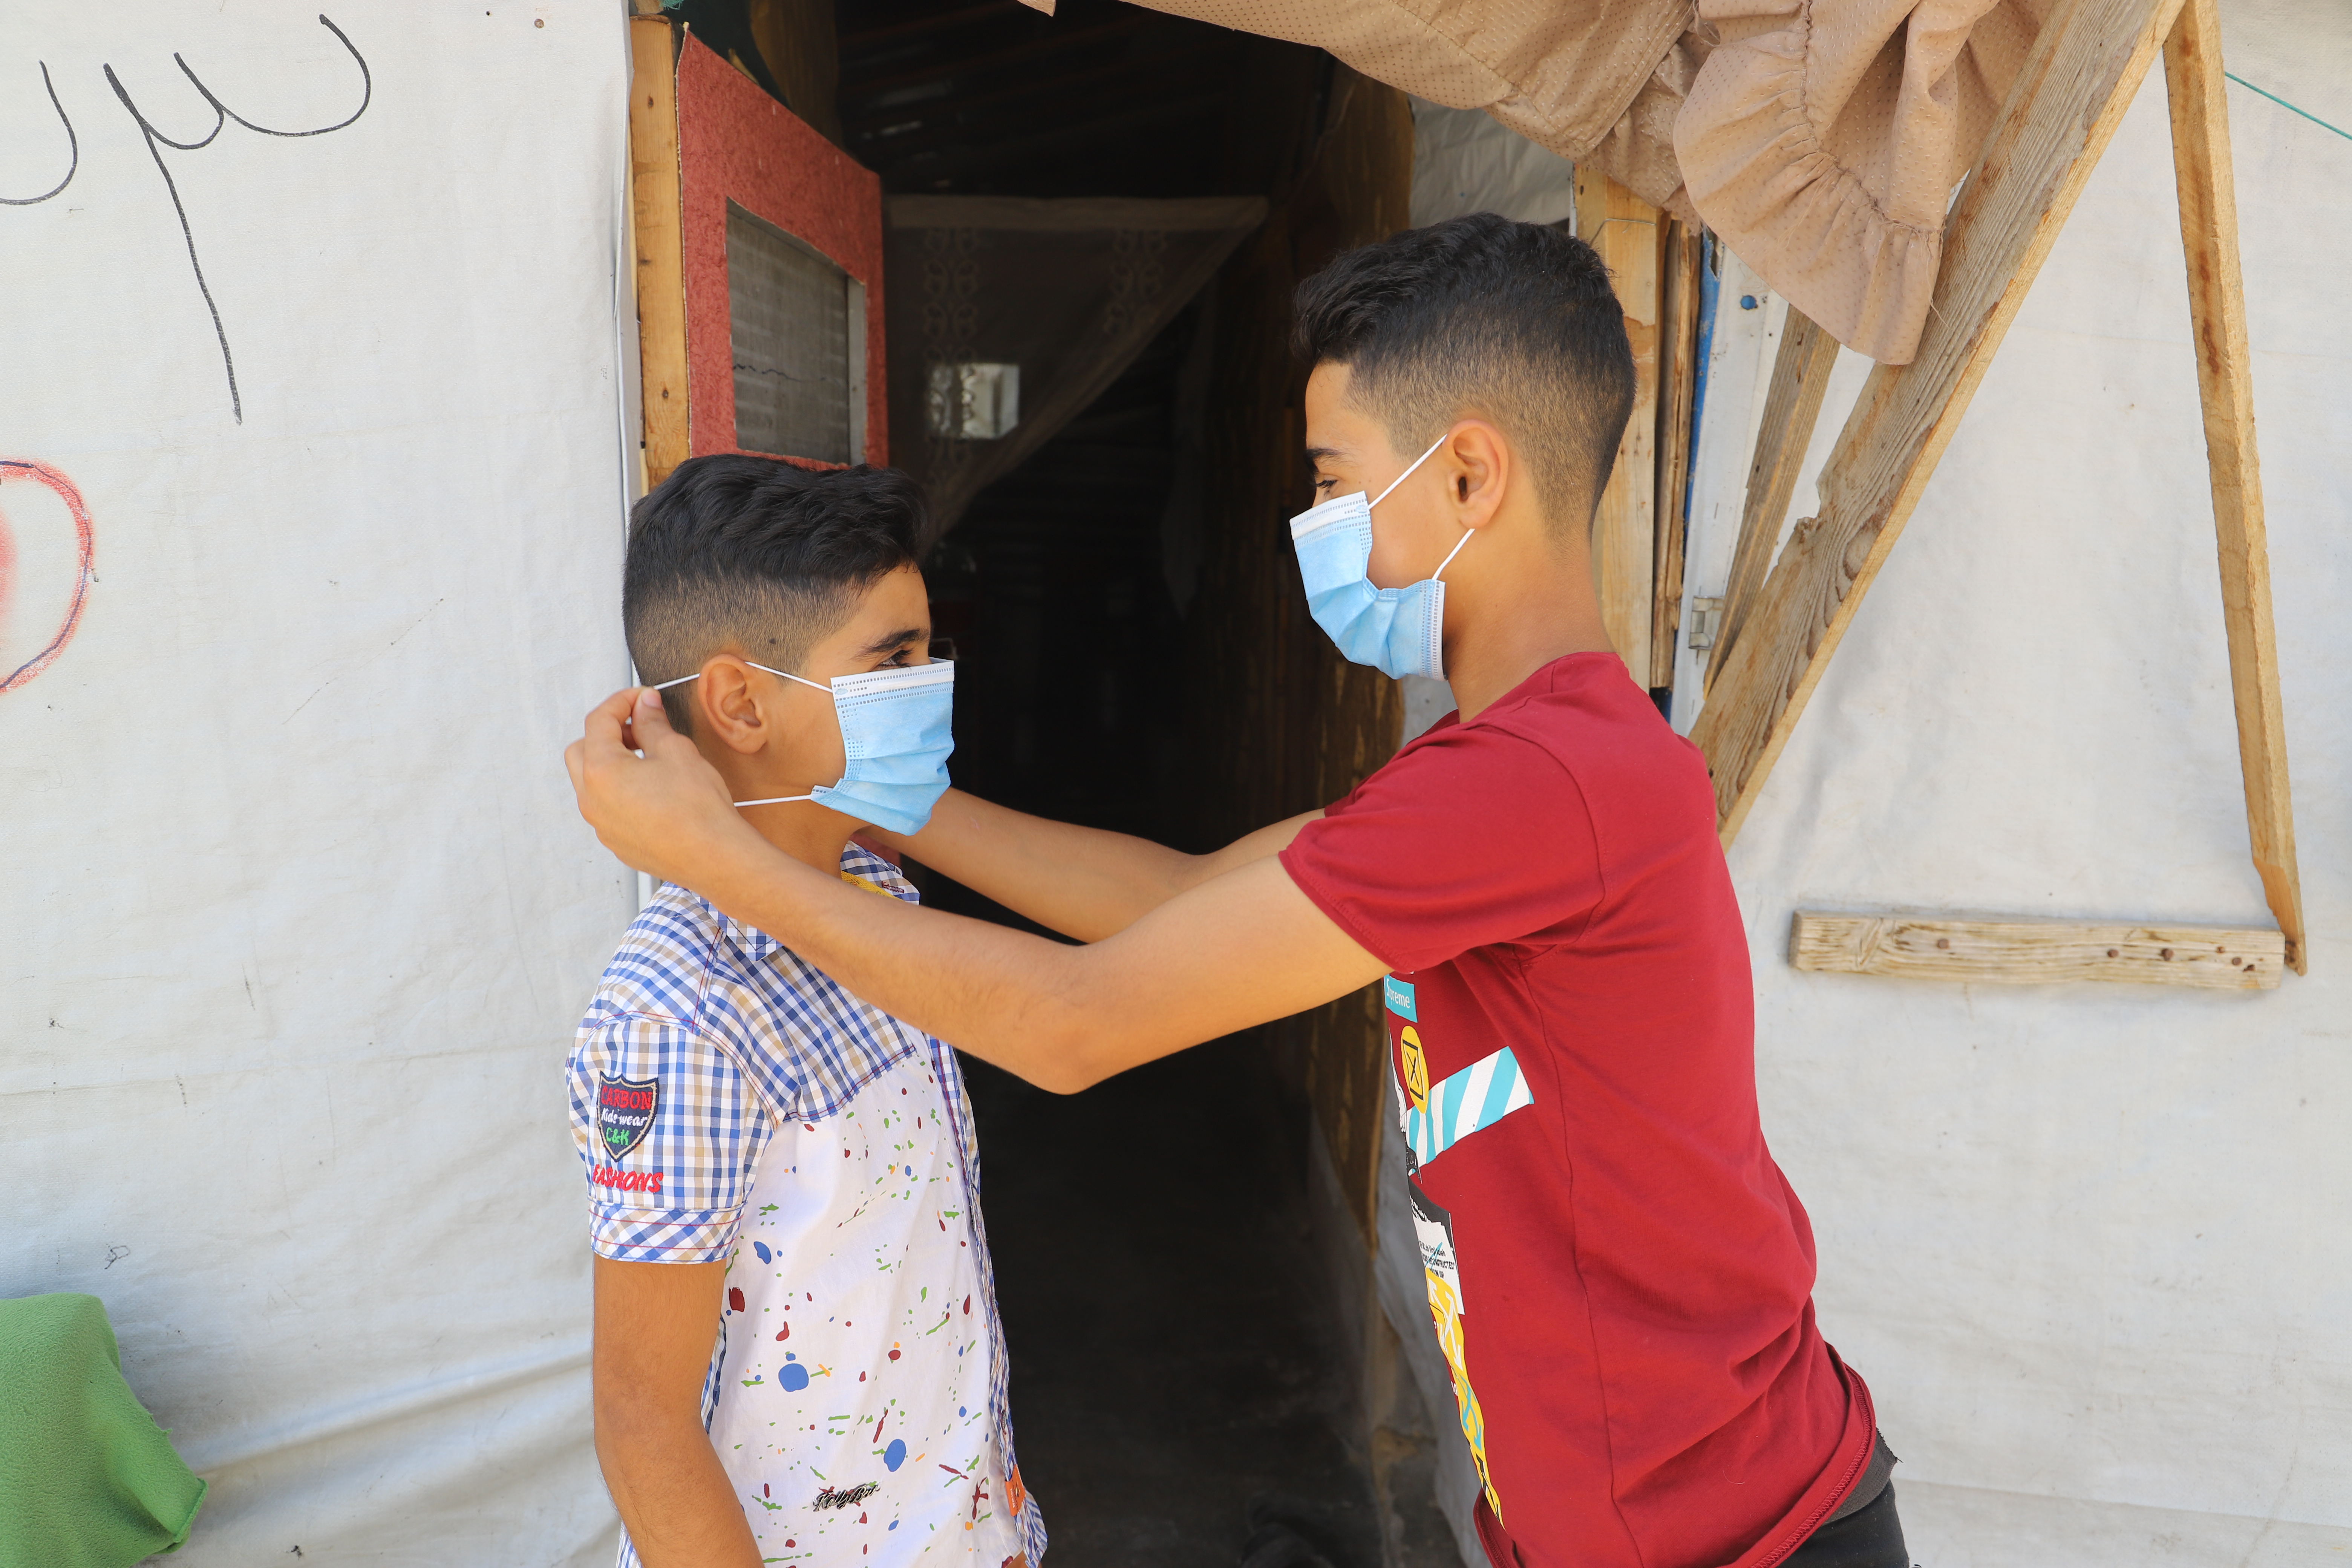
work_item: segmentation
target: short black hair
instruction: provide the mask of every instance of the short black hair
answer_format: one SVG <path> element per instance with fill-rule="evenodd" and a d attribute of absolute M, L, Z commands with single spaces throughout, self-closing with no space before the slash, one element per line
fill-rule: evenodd
<path fill-rule="evenodd" d="M 634 507 L 624 570 L 623 620 L 628 649 L 641 680 L 656 684 L 695 673 L 709 658 L 732 643 L 765 664 L 790 671 L 848 615 L 856 594 L 894 570 L 914 563 L 929 516 L 919 483 L 901 470 L 861 466 L 841 470 L 811 470 L 777 458 L 738 453 L 689 458 Z M 691 707 L 682 687 L 663 693 L 671 724 L 689 733 Z"/>
<path fill-rule="evenodd" d="M 1293 348 L 1307 365 L 1328 363 L 1349 367 L 1349 400 L 1380 419 L 1399 454 L 1428 447 L 1457 418 L 1475 412 L 1502 426 L 1528 460 L 1538 494 L 1558 527 L 1587 525 L 1610 473 L 1634 400 L 1634 370 L 1622 310 L 1604 265 L 1590 245 L 1558 228 L 1479 213 L 1403 232 L 1344 253 L 1297 288 Z"/>

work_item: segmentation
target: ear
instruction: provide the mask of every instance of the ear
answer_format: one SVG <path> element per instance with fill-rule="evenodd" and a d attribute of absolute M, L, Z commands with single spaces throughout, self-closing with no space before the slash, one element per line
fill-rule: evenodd
<path fill-rule="evenodd" d="M 737 657 L 722 654 L 712 657 L 701 668 L 699 679 L 693 683 L 696 733 L 709 735 L 730 750 L 747 755 L 761 752 L 772 741 L 774 731 L 756 700 L 749 666 Z"/>
<path fill-rule="evenodd" d="M 1497 427 L 1483 419 L 1474 417 L 1457 421 L 1440 457 L 1450 482 L 1445 499 L 1455 526 L 1465 529 L 1481 528 L 1494 519 L 1516 479 L 1516 455 L 1508 440 Z"/>

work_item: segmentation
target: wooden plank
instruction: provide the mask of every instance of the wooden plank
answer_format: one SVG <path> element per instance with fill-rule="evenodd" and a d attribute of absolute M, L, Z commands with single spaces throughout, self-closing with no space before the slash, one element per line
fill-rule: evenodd
<path fill-rule="evenodd" d="M 2296 858 L 2264 520 L 2252 397 L 2251 373 L 2217 0 L 2186 0 L 2164 48 L 2180 219 L 2218 544 L 2222 598 L 2252 860 L 2297 973 L 2307 970 L 2301 889 Z"/>
<path fill-rule="evenodd" d="M 1186 719 L 1187 755 L 1202 784 L 1192 795 L 1199 838 L 1221 842 L 1342 796 L 1396 752 L 1403 710 L 1398 683 L 1344 658 L 1307 616 L 1290 556 L 1268 549 L 1258 518 L 1296 514 L 1313 500 L 1298 454 L 1305 442 L 1301 397 L 1306 373 L 1286 350 L 1292 299 L 1298 283 L 1340 251 L 1409 227 L 1412 153 L 1411 102 L 1402 92 L 1340 67 L 1333 70 L 1323 132 L 1264 226 L 1225 262 L 1203 330 L 1210 332 L 1200 581 L 1182 635 L 1203 696 Z M 1379 988 L 1374 986 L 1253 1031 L 1315 1120 L 1366 1248 L 1377 1239 L 1379 1151 L 1392 1093 Z M 1244 100 L 1268 117 L 1248 155 L 1292 140 L 1305 149 L 1316 80 L 1311 54 L 1270 57 L 1265 87 Z M 1278 115 L 1297 115 L 1298 136 L 1285 132 Z"/>
<path fill-rule="evenodd" d="M 645 471 L 647 487 L 658 485 L 688 454 L 688 364 L 673 32 L 668 22 L 661 17 L 634 17 L 629 23 L 633 66 L 629 118 L 633 227 L 641 365 Z"/>
<path fill-rule="evenodd" d="M 1664 329 L 1658 413 L 1655 546 L 1654 559 L 1650 678 L 1655 687 L 1673 686 L 1684 584 L 1685 510 L 1693 435 L 1693 406 L 1696 391 L 1701 246 L 1699 236 L 1678 218 L 1664 225 L 1661 248 L 1661 314 Z"/>
<path fill-rule="evenodd" d="M 1724 843 L 1735 837 L 1861 603 L 1908 518 L 2068 214 L 2154 58 L 2182 0 L 2062 0 L 2045 21 L 1949 219 L 1935 300 L 1914 362 L 1875 368 L 1821 478 L 1822 515 L 1801 525 L 1784 548 L 1691 733 L 1710 763 Z"/>
<path fill-rule="evenodd" d="M 1839 346 L 1830 334 L 1792 306 L 1787 311 L 1758 436 L 1734 556 L 1715 643 L 1707 661 L 1709 690 L 1717 673 L 1727 667 L 1728 655 L 1743 624 L 1761 593 L 1818 419 Z"/>
<path fill-rule="evenodd" d="M 747 22 L 759 54 L 783 96 L 787 108 L 838 147 L 845 142 L 837 104 L 840 51 L 836 37 L 835 9 L 832 0 L 747 0 Z"/>
<path fill-rule="evenodd" d="M 1292 630 L 1294 647 L 1313 672 L 1286 693 L 1291 735 L 1307 747 L 1291 773 L 1293 799 L 1277 816 L 1337 801 L 1388 761 L 1401 743 L 1403 701 L 1398 683 L 1339 657 L 1330 641 L 1308 626 L 1292 566 L 1277 553 L 1267 566 Z M 1381 1131 L 1393 1115 L 1384 1011 L 1377 985 L 1308 1011 L 1296 1019 L 1308 1093 L 1331 1156 L 1333 1174 L 1351 1207 L 1366 1249 L 1376 1249 Z M 1310 176 L 1313 186 L 1292 196 L 1295 208 L 1330 226 L 1315 238 L 1339 247 L 1364 244 L 1409 226 L 1414 135 L 1410 100 L 1402 91 L 1351 71 L 1335 72 L 1332 112 Z M 1273 454 L 1285 484 L 1294 495 L 1305 482 L 1294 454 L 1304 438 L 1293 436 L 1289 448 Z M 1300 276 L 1323 267 L 1328 258 L 1291 252 Z M 1286 320 L 1288 289 L 1281 301 Z"/>
<path fill-rule="evenodd" d="M 1638 686 L 1652 686 L 1652 617 L 1656 527 L 1654 457 L 1659 360 L 1658 210 L 1608 176 L 1579 167 L 1574 179 L 1577 234 L 1593 247 L 1612 275 L 1634 361 L 1636 386 L 1633 408 L 1593 521 L 1593 565 L 1605 629 Z"/>
<path fill-rule="evenodd" d="M 1893 914 L 1857 914 L 1800 910 L 1791 918 L 1790 963 L 1800 970 L 1952 981 L 2032 984 L 2095 980 L 2238 990 L 2275 989 L 2286 966 L 2284 937 L 2278 931 L 2263 929 L 2006 919 L 1957 920 Z"/>

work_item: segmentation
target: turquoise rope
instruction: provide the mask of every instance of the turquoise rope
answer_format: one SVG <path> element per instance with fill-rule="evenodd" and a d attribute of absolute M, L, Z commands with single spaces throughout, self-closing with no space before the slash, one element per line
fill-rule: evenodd
<path fill-rule="evenodd" d="M 2340 136 L 2352 140 L 2352 132 L 2347 132 L 2323 120 L 2293 103 L 2225 70 L 2224 74 L 2227 79 Z"/>

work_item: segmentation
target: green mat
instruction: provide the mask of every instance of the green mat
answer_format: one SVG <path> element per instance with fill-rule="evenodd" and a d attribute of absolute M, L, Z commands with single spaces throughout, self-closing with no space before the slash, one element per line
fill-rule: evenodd
<path fill-rule="evenodd" d="M 90 1295 L 58 1293 L 0 1301 L 0 1568 L 123 1568 L 152 1554 L 175 1550 L 187 1537 L 207 1489 L 190 1470 L 121 1377 L 118 1346 L 101 1302 Z"/>

